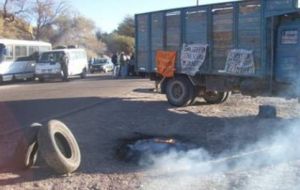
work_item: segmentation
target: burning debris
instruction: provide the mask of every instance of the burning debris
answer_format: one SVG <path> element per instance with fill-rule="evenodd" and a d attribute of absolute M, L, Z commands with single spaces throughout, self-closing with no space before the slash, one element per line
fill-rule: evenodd
<path fill-rule="evenodd" d="M 195 149 L 198 147 L 196 145 L 188 142 L 184 142 L 180 140 L 173 138 L 159 137 L 156 137 L 152 138 L 142 138 L 134 140 L 128 141 L 124 144 L 122 145 L 118 151 L 118 154 L 121 159 L 126 161 L 128 162 L 132 162 L 136 163 L 140 165 L 149 165 L 153 164 L 153 160 L 150 158 L 153 156 L 159 156 L 163 155 L 168 154 L 173 151 L 180 152 L 187 152 L 190 150 Z"/>

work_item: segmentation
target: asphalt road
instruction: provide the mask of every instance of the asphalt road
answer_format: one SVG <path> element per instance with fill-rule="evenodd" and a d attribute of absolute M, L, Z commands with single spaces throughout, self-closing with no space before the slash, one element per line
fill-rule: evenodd
<path fill-rule="evenodd" d="M 44 122 L 53 118 L 57 118 L 92 107 L 105 102 L 110 98 L 118 97 L 131 91 L 135 88 L 149 82 L 147 79 L 115 79 L 109 75 L 97 74 L 89 76 L 83 80 L 76 78 L 71 79 L 69 82 L 53 81 L 49 81 L 44 83 L 40 83 L 36 81 L 30 82 L 24 82 L 10 83 L 0 86 L 0 110 L 1 114 L 0 121 L 1 130 L 0 134 L 10 131 L 16 128 L 25 127 L 35 122 Z"/>

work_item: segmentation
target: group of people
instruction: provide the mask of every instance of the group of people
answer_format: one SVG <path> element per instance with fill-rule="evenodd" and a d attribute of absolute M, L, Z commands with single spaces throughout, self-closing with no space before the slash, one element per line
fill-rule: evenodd
<path fill-rule="evenodd" d="M 134 75 L 134 60 L 135 58 L 133 53 L 130 55 L 128 55 L 123 52 L 119 53 L 121 54 L 114 53 L 111 58 L 111 60 L 114 65 L 113 75 L 116 77 L 122 76 L 123 77 L 131 75 Z"/>

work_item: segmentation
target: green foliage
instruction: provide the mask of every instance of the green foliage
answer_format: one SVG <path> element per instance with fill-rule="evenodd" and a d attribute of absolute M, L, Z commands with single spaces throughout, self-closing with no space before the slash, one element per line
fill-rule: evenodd
<path fill-rule="evenodd" d="M 126 16 L 123 21 L 119 24 L 117 31 L 118 34 L 120 35 L 133 37 L 134 39 L 135 33 L 135 26 L 133 17 L 130 16 Z"/>
<path fill-rule="evenodd" d="M 113 53 L 116 52 L 122 52 L 122 51 L 128 54 L 134 51 L 134 38 L 129 36 L 120 35 L 117 33 L 112 33 L 110 34 L 103 34 L 101 37 L 101 38 L 105 44 L 106 43 L 108 50 Z"/>
<path fill-rule="evenodd" d="M 134 21 L 133 17 L 129 16 L 126 16 L 123 21 L 119 24 L 118 29 L 111 33 L 102 33 L 101 31 L 97 31 L 96 33 L 96 37 L 99 41 L 103 41 L 106 45 L 109 52 L 112 53 L 118 52 L 122 52 L 122 51 L 128 54 L 132 53 L 134 50 L 134 40 L 135 32 Z"/>

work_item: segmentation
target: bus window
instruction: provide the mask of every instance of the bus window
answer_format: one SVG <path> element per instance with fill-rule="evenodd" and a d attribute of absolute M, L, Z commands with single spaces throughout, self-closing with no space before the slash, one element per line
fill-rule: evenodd
<path fill-rule="evenodd" d="M 39 51 L 39 47 L 37 46 L 29 46 L 29 53 L 28 54 L 29 56 Z"/>
<path fill-rule="evenodd" d="M 12 45 L 6 45 L 6 52 L 5 59 L 8 60 L 13 60 L 13 52 L 14 54 L 13 49 Z"/>
<path fill-rule="evenodd" d="M 27 47 L 25 46 L 15 46 L 15 56 L 16 58 L 25 57 L 27 56 Z"/>

